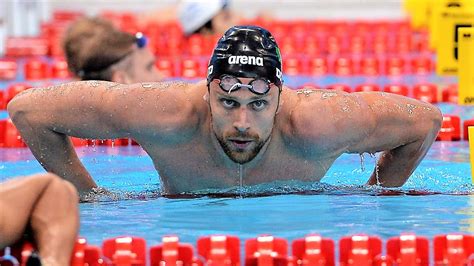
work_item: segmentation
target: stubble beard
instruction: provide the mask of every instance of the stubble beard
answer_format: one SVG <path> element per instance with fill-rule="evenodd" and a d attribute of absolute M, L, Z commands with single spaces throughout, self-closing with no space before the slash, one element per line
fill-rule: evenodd
<path fill-rule="evenodd" d="M 249 162 L 253 160 L 258 154 L 270 137 L 269 135 L 263 142 L 258 135 L 242 134 L 234 134 L 226 136 L 218 136 L 214 131 L 216 138 L 227 156 L 234 162 L 240 164 L 244 164 Z M 254 141 L 249 145 L 253 145 L 253 148 L 249 150 L 243 150 L 239 149 L 232 145 L 230 141 L 225 140 L 229 138 L 236 138 L 251 139 Z"/>

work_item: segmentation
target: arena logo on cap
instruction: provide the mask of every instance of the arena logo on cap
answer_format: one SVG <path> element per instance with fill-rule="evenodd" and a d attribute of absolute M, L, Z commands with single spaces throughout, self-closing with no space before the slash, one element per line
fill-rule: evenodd
<path fill-rule="evenodd" d="M 263 66 L 263 59 L 262 57 L 248 56 L 243 55 L 241 56 L 230 56 L 228 59 L 228 64 L 237 64 L 250 65 Z"/>
<path fill-rule="evenodd" d="M 282 80 L 282 73 L 280 69 L 278 68 L 276 68 L 276 76 L 281 82 Z"/>

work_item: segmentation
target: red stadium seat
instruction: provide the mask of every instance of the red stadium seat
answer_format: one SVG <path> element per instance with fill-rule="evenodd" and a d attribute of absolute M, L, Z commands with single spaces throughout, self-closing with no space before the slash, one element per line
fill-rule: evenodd
<path fill-rule="evenodd" d="M 328 66 L 327 61 L 325 58 L 321 57 L 314 57 L 309 60 L 309 67 L 308 74 L 314 76 L 322 76 L 327 74 L 328 72 Z"/>
<path fill-rule="evenodd" d="M 175 77 L 176 75 L 174 63 L 173 59 L 168 57 L 161 57 L 156 60 L 155 64 L 157 68 L 161 74 L 164 78 L 168 78 Z"/>
<path fill-rule="evenodd" d="M 7 101 L 7 91 L 3 90 L 0 89 L 0 110 L 2 110 L 6 109 Z"/>
<path fill-rule="evenodd" d="M 355 235 L 351 236 L 340 238 L 339 245 L 339 258 L 340 266 L 346 266 L 350 265 L 359 266 L 371 266 L 374 261 L 376 257 L 380 255 L 382 250 L 382 242 L 380 238 L 375 236 L 361 235 Z"/>
<path fill-rule="evenodd" d="M 92 245 L 88 245 L 86 239 L 82 238 L 78 238 L 74 247 L 71 259 L 70 266 L 82 266 L 86 265 L 93 266 L 106 265 L 103 260 L 100 248 Z"/>
<path fill-rule="evenodd" d="M 387 254 L 400 266 L 404 266 L 429 265 L 429 242 L 427 238 L 413 235 L 411 234 L 403 234 L 398 237 L 393 237 L 388 240 L 386 245 L 387 249 Z"/>
<path fill-rule="evenodd" d="M 323 50 L 322 45 L 321 39 L 318 36 L 314 35 L 310 35 L 305 37 L 303 45 L 303 49 L 304 53 L 303 54 L 310 57 L 313 57 L 321 55 Z"/>
<path fill-rule="evenodd" d="M 16 78 L 17 74 L 17 62 L 13 60 L 9 60 L 3 59 L 1 60 L 0 61 L 0 80 L 13 80 Z"/>
<path fill-rule="evenodd" d="M 199 56 L 204 55 L 206 51 L 206 47 L 205 42 L 203 35 L 199 34 L 194 34 L 187 39 L 186 52 L 187 50 L 188 55 L 195 56 Z"/>
<path fill-rule="evenodd" d="M 150 247 L 150 262 L 151 266 L 171 265 L 175 265 L 194 266 L 201 265 L 194 256 L 193 246 L 190 244 L 179 243 L 179 240 L 177 236 L 166 236 L 162 238 L 162 244 L 160 245 Z"/>
<path fill-rule="evenodd" d="M 395 76 L 405 74 L 405 61 L 403 58 L 399 57 L 391 57 L 387 59 L 385 63 L 385 73 L 388 75 Z"/>
<path fill-rule="evenodd" d="M 301 61 L 299 57 L 295 56 L 287 56 L 283 62 L 283 73 L 284 73 L 291 76 L 294 75 L 299 75 L 303 74 L 303 66 Z"/>
<path fill-rule="evenodd" d="M 378 75 L 380 72 L 379 60 L 377 58 L 371 57 L 365 57 L 360 60 L 360 68 L 359 73 L 363 75 L 372 76 Z"/>
<path fill-rule="evenodd" d="M 240 239 L 234 236 L 229 236 L 218 235 L 214 236 L 201 237 L 197 241 L 197 246 L 198 254 L 203 257 L 206 261 L 206 265 L 211 266 L 236 266 L 240 265 Z"/>
<path fill-rule="evenodd" d="M 449 115 L 443 115 L 443 119 L 442 126 L 440 130 L 436 139 L 438 141 L 456 141 L 460 140 L 461 136 L 460 127 L 460 118 L 459 116 Z"/>
<path fill-rule="evenodd" d="M 184 43 L 183 39 L 181 35 L 177 36 L 172 35 L 170 36 L 160 36 L 160 37 L 156 39 L 155 47 L 156 55 L 161 56 L 170 56 L 172 57 L 177 56 L 181 56 L 183 53 L 183 49 Z"/>
<path fill-rule="evenodd" d="M 411 73 L 419 75 L 424 75 L 429 74 L 433 72 L 434 64 L 431 58 L 429 57 L 423 56 L 421 57 L 416 57 L 411 60 Z"/>
<path fill-rule="evenodd" d="M 434 247 L 434 261 L 435 265 L 474 265 L 474 235 L 452 234 L 445 235 L 438 235 L 434 237 L 433 245 Z"/>
<path fill-rule="evenodd" d="M 437 86 L 434 84 L 418 84 L 414 86 L 413 93 L 413 97 L 416 99 L 430 103 L 437 103 L 438 101 L 438 93 Z"/>
<path fill-rule="evenodd" d="M 325 37 L 326 43 L 327 53 L 331 54 L 332 55 L 339 55 L 344 53 L 345 52 L 343 40 L 342 38 L 335 34 L 330 34 Z"/>
<path fill-rule="evenodd" d="M 68 67 L 67 60 L 66 62 L 65 58 L 59 57 L 53 60 L 51 68 L 51 77 L 57 79 L 67 79 L 71 77 Z"/>
<path fill-rule="evenodd" d="M 394 48 L 393 52 L 397 54 L 403 54 L 410 53 L 412 50 L 412 38 L 411 36 L 412 34 L 410 30 L 402 30 L 398 32 L 400 33 L 395 34 L 395 39 L 393 40 Z"/>
<path fill-rule="evenodd" d="M 11 148 L 15 148 L 26 147 L 26 145 L 23 141 L 20 135 L 20 134 L 12 122 L 11 119 L 3 119 L 5 120 L 0 120 L 0 147 Z"/>
<path fill-rule="evenodd" d="M 261 236 L 254 239 L 248 239 L 245 243 L 245 265 L 252 266 L 286 266 L 288 263 L 288 244 L 286 239 L 280 238 L 276 238 L 272 236 Z"/>
<path fill-rule="evenodd" d="M 388 34 L 376 34 L 373 38 L 372 43 L 369 43 L 368 50 L 377 55 L 384 55 L 387 53 L 388 49 L 388 44 L 389 40 L 388 38 Z"/>
<path fill-rule="evenodd" d="M 442 94 L 442 98 L 443 102 L 455 103 L 456 105 L 458 102 L 458 85 L 456 84 L 452 84 L 443 89 Z"/>
<path fill-rule="evenodd" d="M 408 90 L 407 86 L 399 84 L 389 84 L 385 86 L 384 91 L 390 93 L 398 94 L 399 95 L 408 96 Z"/>
<path fill-rule="evenodd" d="M 53 20 L 56 21 L 73 21 L 85 15 L 84 13 L 79 11 L 63 10 L 54 10 L 53 13 Z"/>
<path fill-rule="evenodd" d="M 350 53 L 355 54 L 365 54 L 367 50 L 366 44 L 367 42 L 366 38 L 362 35 L 354 35 L 350 37 L 349 44 L 349 49 Z"/>
<path fill-rule="evenodd" d="M 296 265 L 311 266 L 309 265 L 318 266 L 335 266 L 334 244 L 334 240 L 327 238 L 323 238 L 318 235 L 309 235 L 302 239 L 297 239 L 292 242 L 292 254 L 295 261 Z"/>
<path fill-rule="evenodd" d="M 468 119 L 470 120 L 465 120 L 463 123 L 463 139 L 465 140 L 469 140 L 468 127 L 470 126 L 474 126 L 474 119 Z"/>
<path fill-rule="evenodd" d="M 43 56 L 48 54 L 49 48 L 48 42 L 45 38 L 25 37 L 9 37 L 6 41 L 6 48 L 5 55 L 10 57 L 37 56 Z"/>
<path fill-rule="evenodd" d="M 353 64 L 351 59 L 347 57 L 339 57 L 335 59 L 333 69 L 334 73 L 337 75 L 345 76 L 350 75 L 354 73 L 353 68 Z"/>
<path fill-rule="evenodd" d="M 146 243 L 143 238 L 133 237 L 116 237 L 118 238 L 108 239 L 104 241 L 102 247 L 102 251 L 105 257 L 109 258 L 114 265 L 125 265 L 146 266 Z"/>
<path fill-rule="evenodd" d="M 46 79 L 50 77 L 50 70 L 48 64 L 44 61 L 40 59 L 30 59 L 25 63 L 24 67 L 24 71 L 25 79 L 28 80 L 39 80 Z"/>
<path fill-rule="evenodd" d="M 202 77 L 201 63 L 199 59 L 191 58 L 182 58 L 181 63 L 181 76 L 185 78 L 195 78 Z"/>
<path fill-rule="evenodd" d="M 380 91 L 380 89 L 378 85 L 374 84 L 361 84 L 357 86 L 356 85 L 355 92 L 365 92 Z"/>

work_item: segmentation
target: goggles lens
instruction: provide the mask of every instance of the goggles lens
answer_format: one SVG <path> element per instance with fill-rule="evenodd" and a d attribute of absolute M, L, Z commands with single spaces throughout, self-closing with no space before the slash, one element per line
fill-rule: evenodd
<path fill-rule="evenodd" d="M 220 86 L 222 90 L 229 93 L 233 91 L 235 91 L 241 88 L 241 87 L 245 87 L 247 88 L 252 92 L 259 95 L 263 95 L 267 93 L 270 89 L 270 87 L 271 83 L 268 81 L 262 78 L 258 78 L 253 80 L 248 84 L 244 84 L 237 78 L 233 76 L 227 75 L 223 75 L 220 79 L 219 86 Z"/>

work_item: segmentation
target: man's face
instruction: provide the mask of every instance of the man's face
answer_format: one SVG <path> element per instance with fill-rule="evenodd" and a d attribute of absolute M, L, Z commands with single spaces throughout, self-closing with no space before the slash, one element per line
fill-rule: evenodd
<path fill-rule="evenodd" d="M 264 95 L 258 95 L 252 92 L 247 88 L 243 87 L 230 93 L 226 92 L 219 87 L 219 80 L 215 79 L 209 85 L 209 101 L 212 118 L 212 128 L 217 139 L 223 149 L 229 158 L 235 162 L 241 164 L 251 161 L 259 152 L 264 145 L 269 139 L 273 128 L 275 115 L 278 107 L 279 93 L 278 87 L 272 84 L 269 92 Z M 243 84 L 247 84 L 254 79 L 249 78 L 240 78 Z"/>
<path fill-rule="evenodd" d="M 148 48 L 144 48 L 140 49 L 137 48 L 129 57 L 130 63 L 128 66 L 124 66 L 128 77 L 131 83 L 148 82 L 154 82 L 159 81 L 163 79 L 163 77 L 156 67 L 155 62 L 155 57 L 152 53 Z"/>

